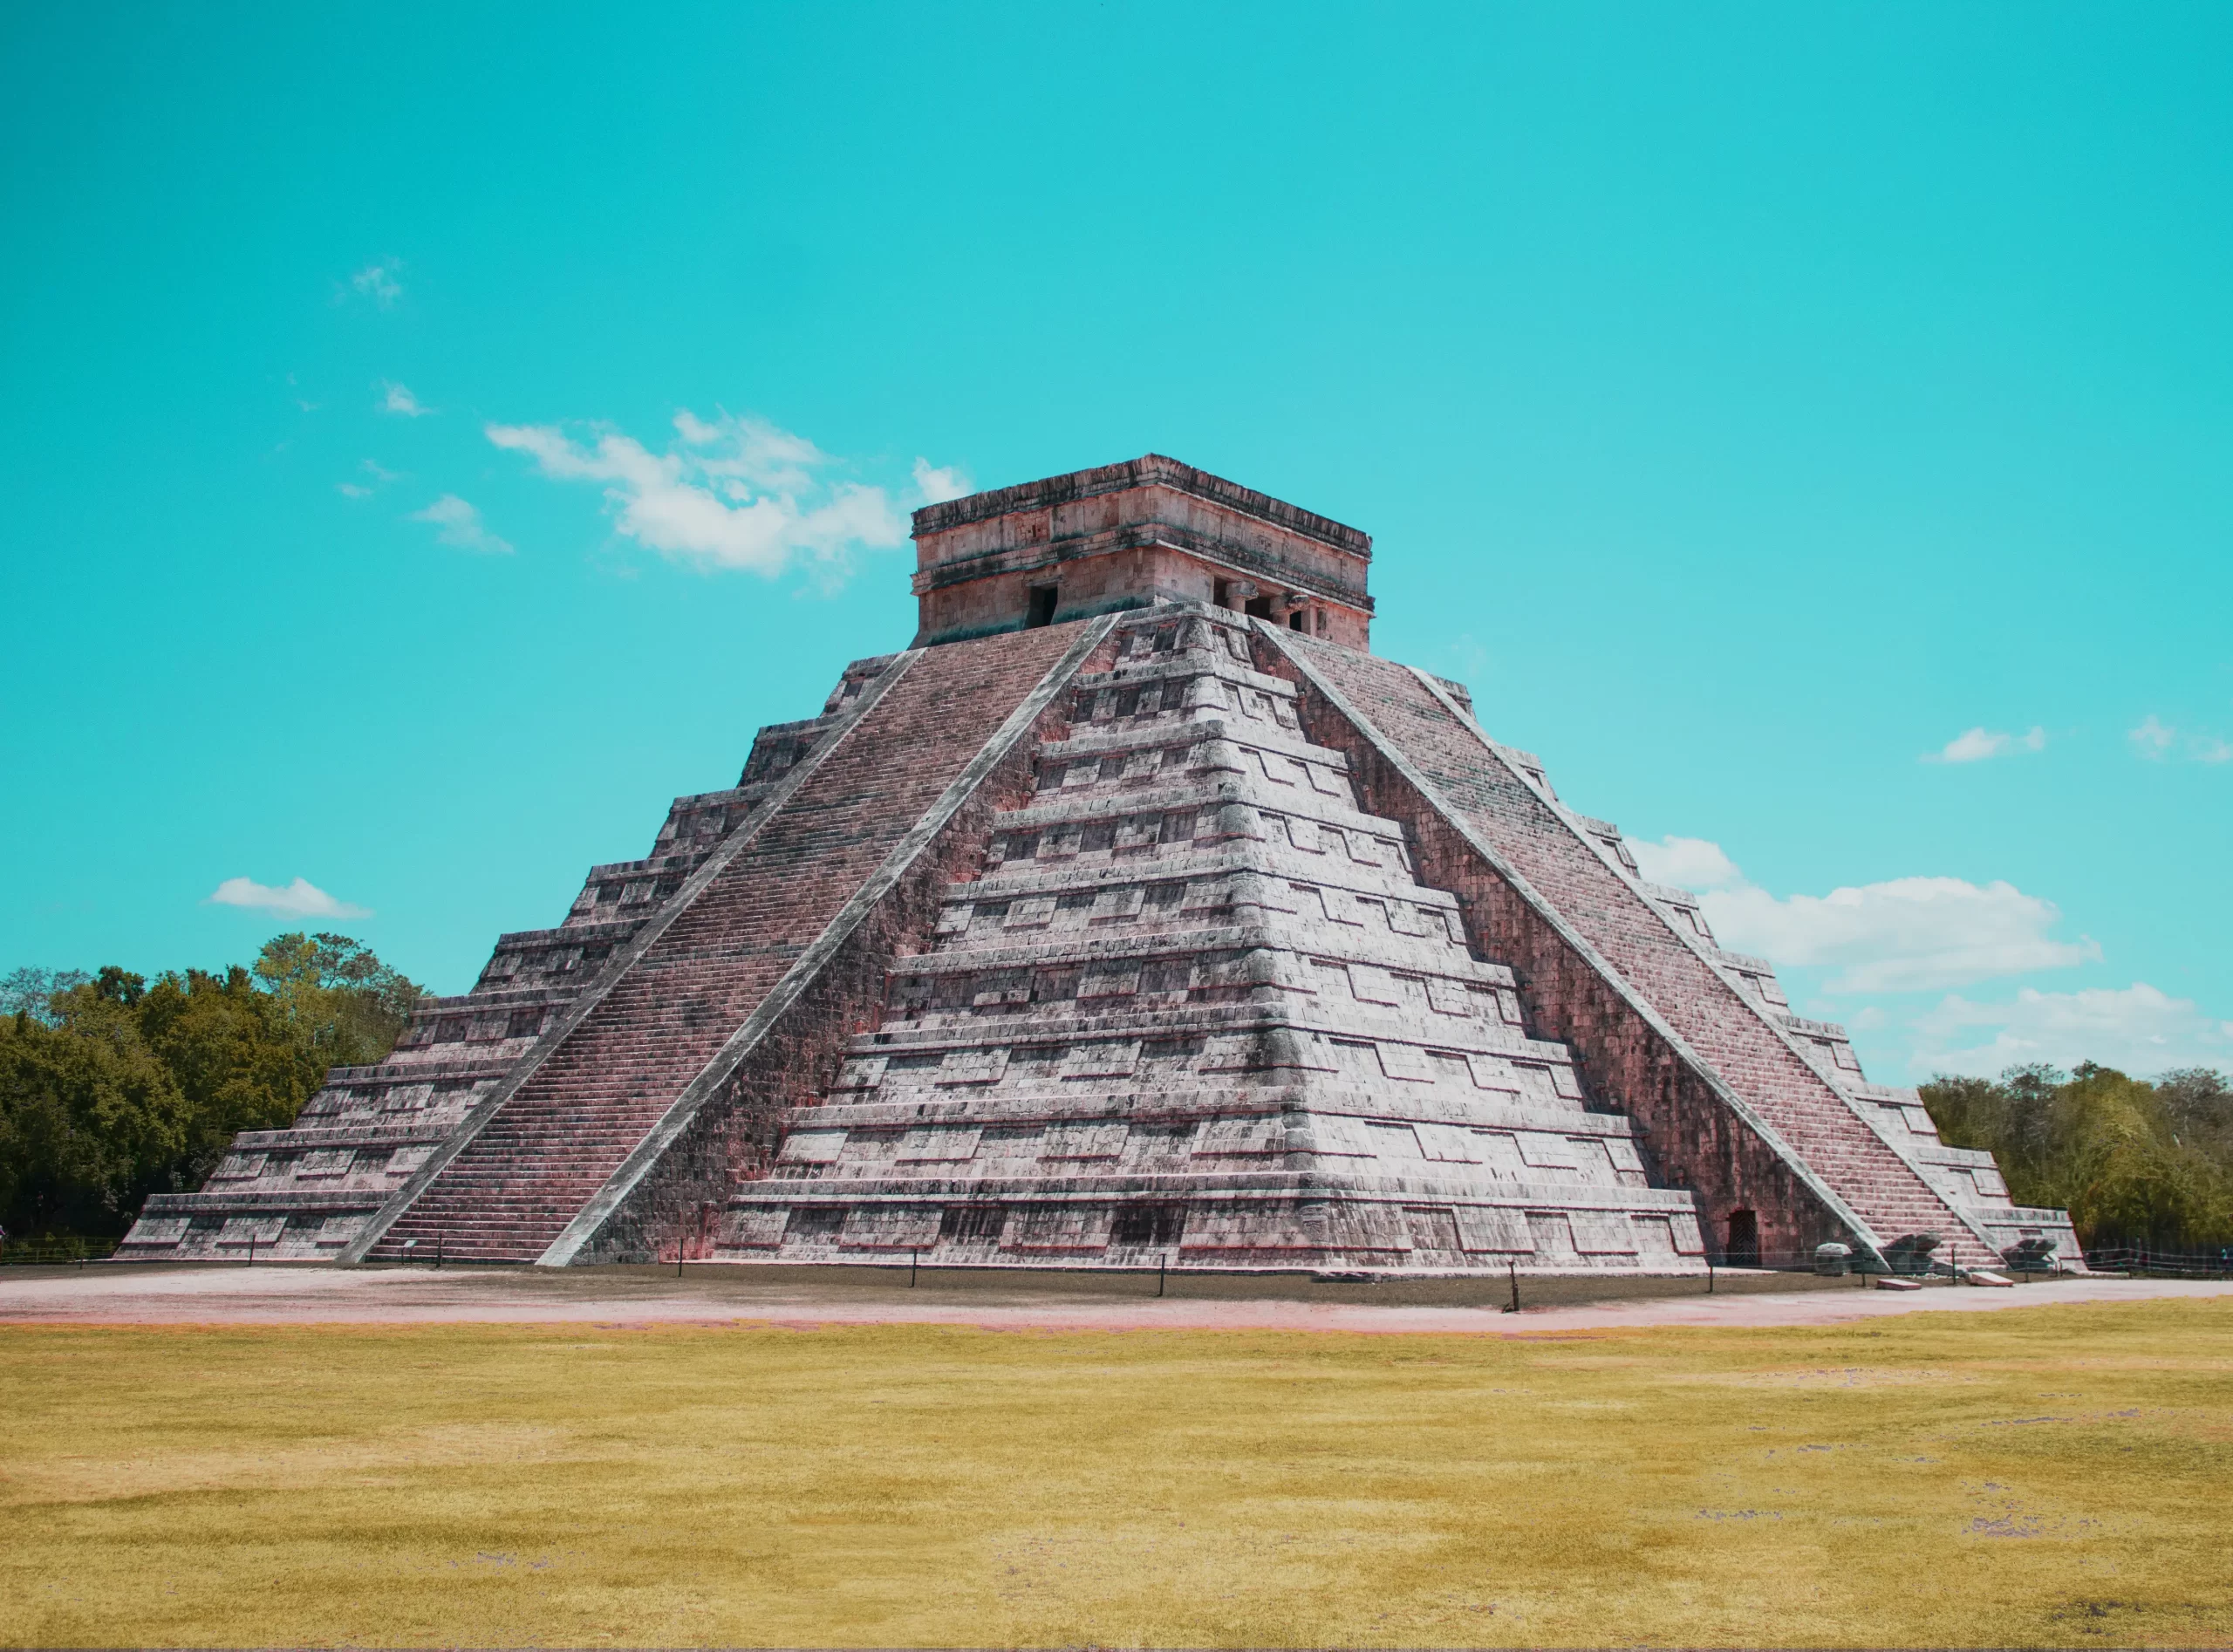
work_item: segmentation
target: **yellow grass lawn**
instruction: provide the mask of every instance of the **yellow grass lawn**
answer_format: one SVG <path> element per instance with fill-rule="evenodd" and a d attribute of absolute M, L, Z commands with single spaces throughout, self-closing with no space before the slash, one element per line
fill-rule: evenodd
<path fill-rule="evenodd" d="M 1607 1332 L 1537 1340 L 1348 1335 L 462 1326 L 170 1329 L 21 1328 L 0 1330 L 0 1463 L 8 1538 L 0 1559 L 0 1635 L 10 1643 L 1281 1644 L 2222 1642 L 2233 1639 L 2233 1304 L 2161 1303 L 1908 1316 L 1846 1329 Z"/>

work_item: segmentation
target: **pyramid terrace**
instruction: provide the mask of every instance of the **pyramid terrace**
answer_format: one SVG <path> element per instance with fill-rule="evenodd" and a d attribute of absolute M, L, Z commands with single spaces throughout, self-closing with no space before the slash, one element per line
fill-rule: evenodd
<path fill-rule="evenodd" d="M 1387 1275 L 1704 1272 L 1845 1244 L 1868 1260 L 1920 1252 L 1974 1266 L 2025 1244 L 2079 1259 L 2064 1212 L 2013 1207 L 1990 1155 L 1943 1144 L 1914 1091 L 1868 1082 L 1841 1027 L 1794 1016 L 1768 962 L 1719 948 L 1692 894 L 1643 881 L 1617 828 L 1570 809 L 1536 757 L 1496 741 L 1463 686 L 1371 654 L 1366 534 L 1165 458 L 1157 455 L 931 506 L 915 514 L 920 627 L 912 646 L 848 665 L 816 716 L 761 729 L 733 788 L 675 799 L 645 858 L 593 867 L 559 923 L 502 935 L 470 993 L 427 1000 L 386 1062 L 333 1070 L 290 1130 L 244 1133 L 201 1191 L 151 1198 L 121 1257 L 469 1260 L 550 1266 L 647 1259 L 1301 1270 Z"/>

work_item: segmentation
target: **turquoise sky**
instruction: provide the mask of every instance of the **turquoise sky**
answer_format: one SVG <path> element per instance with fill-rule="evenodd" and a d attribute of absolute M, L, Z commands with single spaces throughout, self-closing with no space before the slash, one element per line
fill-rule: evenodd
<path fill-rule="evenodd" d="M 731 785 L 757 725 L 814 713 L 844 661 L 909 639 L 904 513 L 925 496 L 1163 451 L 1371 531 L 1380 651 L 1470 681 L 1491 732 L 1541 754 L 1567 801 L 1660 846 L 1648 865 L 1711 896 L 1724 942 L 1777 957 L 1806 1013 L 1850 1021 L 1872 1075 L 1895 1082 L 2029 1059 L 2233 1067 L 2233 6 L 12 6 L 0 11 L 0 495 L 4 495 L 0 966 L 216 966 L 304 923 L 355 932 L 439 991 L 464 990 L 499 931 L 557 922 L 590 863 L 644 854 L 673 795 Z"/>

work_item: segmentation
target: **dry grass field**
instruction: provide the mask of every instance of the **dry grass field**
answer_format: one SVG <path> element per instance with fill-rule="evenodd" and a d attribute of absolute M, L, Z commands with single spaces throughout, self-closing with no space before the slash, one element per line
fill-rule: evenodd
<path fill-rule="evenodd" d="M 0 1635 L 11 1644 L 1427 1644 L 2222 1643 L 2232 1639 L 2233 1305 L 2162 1303 L 1913 1316 L 1845 1329 L 1609 1332 L 1537 1339 L 1238 1333 L 1007 1334 L 946 1328 L 316 1327 L 0 1329 L 0 1462 L 9 1539 L 0 1554 Z"/>

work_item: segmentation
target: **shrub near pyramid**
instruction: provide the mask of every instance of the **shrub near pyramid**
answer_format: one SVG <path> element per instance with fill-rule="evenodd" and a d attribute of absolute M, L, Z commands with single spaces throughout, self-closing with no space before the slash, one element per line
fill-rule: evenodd
<path fill-rule="evenodd" d="M 1964 1264 L 2042 1236 L 2076 1259 L 2063 1213 L 2011 1207 L 1989 1155 L 1942 1145 L 1913 1092 L 1868 1084 L 1840 1027 L 1793 1016 L 1766 963 L 1717 949 L 1691 896 L 1642 882 L 1615 828 L 1567 809 L 1535 760 L 1483 734 L 1463 689 L 1369 654 L 1369 538 L 1356 530 L 1155 455 L 917 512 L 921 629 L 912 648 L 850 666 L 818 719 L 761 730 L 737 788 L 677 801 L 650 858 L 597 869 L 559 927 L 506 935 L 472 993 L 425 1002 L 403 1044 L 379 1068 L 336 1070 L 292 1130 L 247 1135 L 202 1192 L 151 1200 L 125 1255 L 447 1259 L 547 1264 L 665 1259 L 1294 1269 L 1431 1273 L 1690 1269 L 1799 1255 L 1830 1239 L 1878 1256 L 1925 1233 Z"/>

